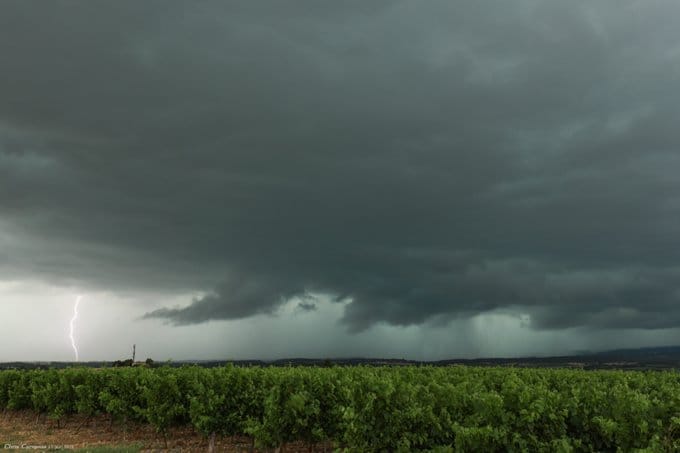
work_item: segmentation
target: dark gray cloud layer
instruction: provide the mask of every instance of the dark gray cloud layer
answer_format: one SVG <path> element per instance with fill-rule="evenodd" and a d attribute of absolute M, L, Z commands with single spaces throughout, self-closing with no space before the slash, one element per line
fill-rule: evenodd
<path fill-rule="evenodd" d="M 148 314 L 182 324 L 271 313 L 287 298 L 321 292 L 348 303 L 344 320 L 355 331 L 380 322 L 407 325 L 501 310 L 529 313 L 534 328 L 680 327 L 679 244 L 680 206 L 680 33 L 676 25 L 680 4 L 674 1 L 522 2 L 309 2 L 69 2 L 5 1 L 0 9 L 0 271 L 9 278 L 30 277 L 120 290 L 203 291 L 207 294 L 186 308 L 168 307 Z M 299 309 L 314 310 L 314 302 L 308 296 Z"/>

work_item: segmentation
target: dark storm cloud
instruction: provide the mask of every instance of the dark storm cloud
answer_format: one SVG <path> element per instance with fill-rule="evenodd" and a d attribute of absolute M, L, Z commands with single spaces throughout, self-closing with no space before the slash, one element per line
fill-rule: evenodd
<path fill-rule="evenodd" d="M 165 307 L 148 314 L 182 324 L 273 313 L 286 298 L 322 293 L 348 302 L 344 320 L 355 331 L 383 322 L 402 326 L 499 310 L 530 313 L 533 327 L 680 327 L 677 242 L 680 217 L 680 131 L 680 35 L 675 24 L 680 8 L 674 1 L 544 2 L 296 2 L 54 2 L 14 1 L 0 5 L 0 271 L 11 278 L 22 276 L 121 290 L 198 291 L 206 293 L 184 308 Z M 303 298 L 299 308 L 312 311 L 314 303 Z"/>

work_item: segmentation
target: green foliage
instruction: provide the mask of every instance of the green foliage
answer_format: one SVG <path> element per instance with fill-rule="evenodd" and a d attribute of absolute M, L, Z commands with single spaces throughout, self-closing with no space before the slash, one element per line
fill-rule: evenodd
<path fill-rule="evenodd" d="M 102 413 L 104 409 L 99 398 L 100 394 L 106 386 L 106 375 L 101 373 L 93 373 L 83 370 L 82 379 L 73 384 L 76 397 L 75 408 L 78 413 L 88 416 L 90 416 Z"/>
<path fill-rule="evenodd" d="M 329 441 L 346 451 L 399 451 L 578 452 L 605 451 L 680 452 L 680 372 L 637 372 L 455 367 L 353 368 L 241 368 L 232 366 L 210 369 L 196 367 L 164 368 L 133 367 L 98 370 L 76 368 L 63 370 L 0 371 L 0 408 L 11 410 L 32 409 L 58 419 L 67 414 L 110 414 L 115 420 L 148 422 L 165 434 L 170 426 L 190 423 L 205 436 L 251 434 L 259 447 L 269 448 L 295 441 L 311 443 Z"/>
<path fill-rule="evenodd" d="M 261 420 L 264 414 L 264 403 L 267 393 L 274 383 L 266 381 L 262 368 L 236 368 L 231 366 L 208 370 L 199 368 L 188 369 L 189 377 L 188 381 L 189 389 L 189 416 L 195 428 L 206 436 L 213 432 L 225 435 L 245 434 L 247 426 L 252 426 L 256 420 Z"/>
<path fill-rule="evenodd" d="M 32 391 L 31 384 L 33 379 L 39 377 L 39 373 L 32 371 L 22 372 L 18 372 L 14 375 L 14 379 L 9 380 L 7 391 L 7 408 L 10 409 L 18 410 L 31 408 L 32 402 Z"/>
<path fill-rule="evenodd" d="M 20 379 L 21 373 L 17 371 L 13 370 L 9 370 L 0 372 L 0 409 L 6 409 L 8 405 L 9 397 L 9 390 L 15 380 Z"/>
<path fill-rule="evenodd" d="M 169 427 L 184 423 L 188 420 L 188 374 L 186 370 L 175 370 L 165 367 L 152 372 L 143 373 L 137 387 L 141 395 L 143 404 L 140 408 L 139 413 L 160 432 L 166 433 Z"/>
<path fill-rule="evenodd" d="M 277 385 L 272 386 L 264 400 L 264 413 L 260 420 L 252 417 L 246 427 L 246 432 L 254 436 L 259 446 L 270 447 L 297 440 L 301 440 L 310 443 L 323 441 L 330 438 L 329 434 L 339 423 L 339 413 L 333 393 L 333 387 L 323 385 L 330 382 L 324 374 L 324 370 L 296 368 L 298 369 L 278 370 L 277 377 Z"/>
<path fill-rule="evenodd" d="M 128 421 L 145 421 L 144 408 L 144 401 L 141 393 L 140 388 L 145 379 L 145 369 L 137 368 L 115 368 L 117 369 L 98 370 L 93 372 L 105 373 L 106 377 L 105 384 L 103 385 L 98 397 L 99 403 L 105 413 L 109 414 L 115 419 L 122 420 L 124 424 Z"/>

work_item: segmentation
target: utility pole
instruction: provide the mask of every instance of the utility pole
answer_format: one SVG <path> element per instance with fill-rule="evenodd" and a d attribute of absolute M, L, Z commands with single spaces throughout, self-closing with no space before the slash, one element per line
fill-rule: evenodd
<path fill-rule="evenodd" d="M 134 365 L 136 350 L 136 344 L 133 344 L 133 348 L 132 361 Z"/>

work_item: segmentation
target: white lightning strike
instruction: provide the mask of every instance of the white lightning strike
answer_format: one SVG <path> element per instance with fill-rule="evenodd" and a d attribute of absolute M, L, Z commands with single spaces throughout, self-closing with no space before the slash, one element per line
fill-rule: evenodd
<path fill-rule="evenodd" d="M 74 335 L 74 324 L 77 319 L 78 315 L 78 307 L 81 300 L 83 296 L 77 296 L 74 307 L 74 312 L 73 316 L 70 321 L 70 331 L 69 335 L 72 347 L 74 351 L 75 355 L 75 361 L 79 361 L 79 354 L 78 349 L 75 342 Z"/>

